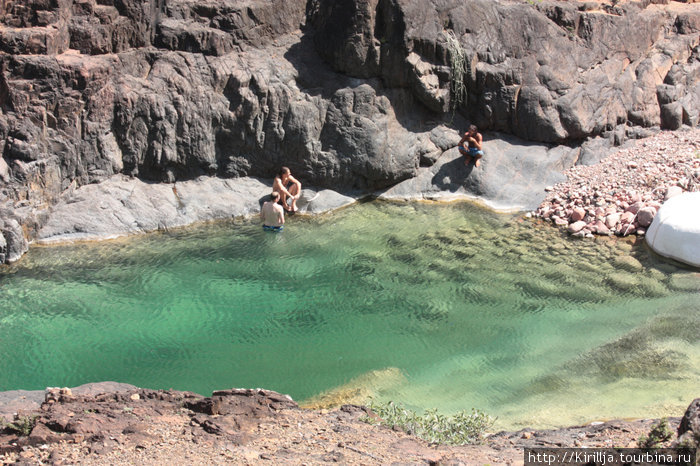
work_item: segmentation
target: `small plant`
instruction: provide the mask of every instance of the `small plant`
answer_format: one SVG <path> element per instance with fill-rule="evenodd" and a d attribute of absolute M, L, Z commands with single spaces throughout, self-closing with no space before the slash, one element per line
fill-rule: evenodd
<path fill-rule="evenodd" d="M 452 72 L 451 87 L 451 95 L 452 93 L 451 106 L 454 112 L 465 100 L 467 94 L 466 90 L 465 79 L 467 68 L 467 59 L 466 54 L 453 30 L 446 30 L 443 32 L 445 39 L 447 48 L 449 55 L 450 64 Z"/>
<path fill-rule="evenodd" d="M 690 168 L 687 172 L 687 176 L 688 181 L 687 185 L 687 189 L 689 192 L 700 191 L 700 176 L 698 176 L 698 171 L 693 172 Z"/>
<path fill-rule="evenodd" d="M 378 404 L 370 403 L 369 407 L 381 420 L 366 417 L 361 420 L 370 423 L 380 423 L 392 428 L 399 428 L 410 434 L 414 435 L 431 443 L 436 444 L 461 445 L 479 443 L 483 440 L 486 430 L 493 425 L 494 419 L 478 410 L 474 409 L 470 412 L 462 411 L 450 417 L 440 414 L 435 410 L 426 410 L 422 416 L 399 404 L 389 402 L 384 404 Z"/>
<path fill-rule="evenodd" d="M 16 415 L 13 422 L 5 422 L 0 419 L 0 426 L 7 430 L 14 432 L 18 435 L 23 436 L 27 436 L 30 434 L 36 423 L 37 416 L 22 416 Z"/>
<path fill-rule="evenodd" d="M 653 425 L 648 435 L 646 436 L 641 436 L 638 440 L 638 444 L 640 448 L 645 448 L 647 449 L 656 448 L 673 438 L 673 433 L 669 426 L 667 418 L 663 418 Z"/>

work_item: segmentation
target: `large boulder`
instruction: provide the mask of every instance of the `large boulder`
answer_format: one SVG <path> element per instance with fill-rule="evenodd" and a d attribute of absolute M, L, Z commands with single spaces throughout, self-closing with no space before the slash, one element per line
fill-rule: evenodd
<path fill-rule="evenodd" d="M 117 175 L 101 183 L 83 186 L 65 194 L 53 208 L 44 225 L 36 234 L 39 243 L 51 243 L 63 241 L 102 239 L 156 230 L 164 230 L 197 222 L 226 218 L 257 215 L 264 200 L 268 200 L 272 184 L 271 180 L 262 181 L 254 178 L 223 179 L 205 177 L 171 184 L 159 183 L 145 183 L 139 180 Z M 355 199 L 327 189 L 323 190 L 304 188 L 298 206 L 303 213 L 317 214 L 353 203 Z"/>
<path fill-rule="evenodd" d="M 678 435 L 678 439 L 674 442 L 673 447 L 680 447 L 689 448 L 687 447 L 697 448 L 700 441 L 700 398 L 695 398 L 688 407 L 680 423 L 677 431 Z"/>
<path fill-rule="evenodd" d="M 3 239 L 0 242 L 0 256 L 2 260 L 0 263 L 5 262 L 11 263 L 17 261 L 28 249 L 28 242 L 25 237 L 22 227 L 16 219 L 12 218 L 0 218 L 0 235 Z"/>
<path fill-rule="evenodd" d="M 700 191 L 678 195 L 666 201 L 661 207 L 648 230 L 646 236 L 647 244 L 659 254 L 700 268 Z"/>
<path fill-rule="evenodd" d="M 546 196 L 545 187 L 565 180 L 564 170 L 572 166 L 578 155 L 578 150 L 563 146 L 552 147 L 542 144 L 530 143 L 515 137 L 502 134 L 485 135 L 483 147 L 485 152 L 479 167 L 475 167 L 473 162 L 465 166 L 465 157 L 454 147 L 448 150 L 431 167 L 421 167 L 414 178 L 404 181 L 380 193 L 379 197 L 387 199 L 429 199 L 434 200 L 477 199 L 498 210 L 526 210 L 536 208 Z"/>

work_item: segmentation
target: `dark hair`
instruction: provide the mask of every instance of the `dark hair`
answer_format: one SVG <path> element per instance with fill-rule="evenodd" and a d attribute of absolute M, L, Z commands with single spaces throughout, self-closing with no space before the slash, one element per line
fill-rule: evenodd
<path fill-rule="evenodd" d="M 475 132 L 479 130 L 478 129 L 477 126 L 472 124 L 468 127 L 468 131 L 473 132 L 471 131 Z"/>
<path fill-rule="evenodd" d="M 290 173 L 290 169 L 287 167 L 282 166 L 278 174 L 278 176 L 282 176 L 282 175 Z"/>
<path fill-rule="evenodd" d="M 280 193 L 276 191 L 273 191 L 270 195 L 271 200 L 276 201 L 280 198 Z"/>

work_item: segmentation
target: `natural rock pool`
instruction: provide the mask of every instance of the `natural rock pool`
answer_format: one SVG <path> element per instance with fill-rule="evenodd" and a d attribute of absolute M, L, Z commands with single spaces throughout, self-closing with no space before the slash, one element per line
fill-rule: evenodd
<path fill-rule="evenodd" d="M 498 427 L 567 425 L 602 418 L 680 415 L 700 386 L 700 275 L 655 258 L 644 245 L 617 239 L 574 240 L 545 225 L 537 225 L 513 215 L 497 214 L 469 203 L 440 204 L 368 202 L 315 218 L 293 217 L 282 234 L 264 233 L 256 222 L 233 221 L 107 242 L 33 248 L 21 262 L 0 271 L 0 390 L 31 389 L 113 380 L 144 387 L 184 389 L 209 395 L 212 390 L 233 387 L 263 387 L 290 394 L 297 400 L 325 401 L 329 397 L 357 402 L 368 399 L 401 401 L 417 409 L 436 407 L 446 413 L 476 407 L 498 418 Z M 333 389 L 322 399 L 314 395 Z"/>

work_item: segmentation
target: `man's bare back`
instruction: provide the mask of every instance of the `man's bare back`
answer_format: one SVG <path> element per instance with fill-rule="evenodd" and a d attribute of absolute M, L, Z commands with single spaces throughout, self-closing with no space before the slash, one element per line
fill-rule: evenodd
<path fill-rule="evenodd" d="M 271 196 L 271 200 L 264 203 L 261 209 L 261 217 L 263 220 L 263 228 L 268 229 L 274 229 L 281 230 L 284 223 L 284 209 L 278 203 L 280 196 L 278 192 L 274 191 Z"/>

